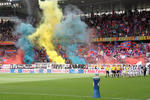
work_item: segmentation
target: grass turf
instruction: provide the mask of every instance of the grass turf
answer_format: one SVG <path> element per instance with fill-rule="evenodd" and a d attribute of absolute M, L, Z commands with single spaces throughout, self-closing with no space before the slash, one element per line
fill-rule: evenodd
<path fill-rule="evenodd" d="M 92 96 L 93 88 L 92 83 L 92 79 L 93 75 L 79 74 L 0 74 L 0 100 L 95 100 Z M 101 76 L 101 86 L 100 88 L 101 96 L 100 100 L 150 100 L 150 76 L 144 77 L 124 78 L 106 78 L 103 76 Z"/>

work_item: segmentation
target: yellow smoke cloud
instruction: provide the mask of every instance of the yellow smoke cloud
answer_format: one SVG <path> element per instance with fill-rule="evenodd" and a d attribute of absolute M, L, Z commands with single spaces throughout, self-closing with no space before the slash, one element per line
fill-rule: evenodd
<path fill-rule="evenodd" d="M 43 15 L 41 23 L 34 34 L 30 36 L 29 37 L 29 38 L 32 42 L 33 43 L 36 41 L 39 45 L 40 47 L 44 47 L 48 55 L 52 60 L 52 61 L 60 64 L 64 64 L 65 62 L 65 60 L 60 56 L 59 56 L 55 50 L 55 48 L 52 42 L 54 32 L 54 28 L 56 24 L 59 24 L 63 16 L 62 12 L 59 8 L 58 5 L 58 1 L 56 0 L 49 0 L 41 1 L 39 0 L 39 3 L 40 7 L 43 11 Z"/>

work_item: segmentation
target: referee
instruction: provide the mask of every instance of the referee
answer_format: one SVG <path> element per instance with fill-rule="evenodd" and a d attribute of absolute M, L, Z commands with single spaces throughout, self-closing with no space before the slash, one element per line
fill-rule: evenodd
<path fill-rule="evenodd" d="M 145 67 L 143 68 L 144 74 L 144 78 L 146 75 L 147 68 Z"/>
<path fill-rule="evenodd" d="M 118 64 L 117 69 L 117 76 L 119 79 L 120 73 L 120 66 Z"/>
<path fill-rule="evenodd" d="M 106 70 L 106 78 L 109 77 L 109 67 L 107 65 Z"/>

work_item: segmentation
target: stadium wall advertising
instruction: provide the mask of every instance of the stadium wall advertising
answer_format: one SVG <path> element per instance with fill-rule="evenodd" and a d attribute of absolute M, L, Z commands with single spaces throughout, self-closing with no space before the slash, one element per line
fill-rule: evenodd
<path fill-rule="evenodd" d="M 150 36 L 134 36 L 130 37 L 119 37 L 105 38 L 95 38 L 94 37 L 93 42 L 104 42 L 117 41 L 129 41 L 130 40 L 135 41 L 146 40 L 150 40 Z"/>
<path fill-rule="evenodd" d="M 150 40 L 150 36 L 133 36 L 131 37 L 119 37 L 105 38 L 93 38 L 93 42 L 104 42 L 117 41 L 131 41 L 129 40 L 135 41 L 146 40 Z M 15 45 L 15 42 L 9 41 L 0 41 L 0 45 Z"/>
<path fill-rule="evenodd" d="M 105 70 L 103 69 L 0 69 L 0 73 L 61 73 L 76 74 L 93 74 L 97 73 L 101 74 L 105 74 Z"/>
<path fill-rule="evenodd" d="M 104 42 L 117 41 L 128 41 L 132 40 L 132 41 L 136 40 L 134 41 L 146 40 L 150 40 L 150 36 L 133 36 L 131 37 L 119 37 L 105 38 L 93 38 L 93 42 Z M 14 45 L 15 43 L 16 42 L 8 41 L 0 41 L 0 45 Z"/>
<path fill-rule="evenodd" d="M 51 68 L 51 66 L 50 68 L 51 64 L 47 65 L 49 64 L 42 64 L 46 66 L 36 66 L 35 64 L 31 65 L 13 65 L 9 64 L 7 65 L 1 65 L 0 68 L 0 73 L 66 73 L 70 74 L 68 73 L 73 74 L 85 74 L 83 73 L 92 74 L 98 73 L 101 74 L 105 74 L 105 69 L 79 69 L 81 68 L 77 69 L 71 69 L 73 68 L 69 69 L 63 69 L 65 68 L 59 69 Z M 65 64 L 64 66 L 66 66 Z M 34 65 L 34 69 L 33 67 Z"/>
<path fill-rule="evenodd" d="M 0 41 L 0 45 L 15 45 L 15 42 L 9 41 Z"/>

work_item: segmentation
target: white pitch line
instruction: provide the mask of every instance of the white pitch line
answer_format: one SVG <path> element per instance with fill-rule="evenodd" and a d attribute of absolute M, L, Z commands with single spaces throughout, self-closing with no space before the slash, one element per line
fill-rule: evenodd
<path fill-rule="evenodd" d="M 129 98 L 120 98 L 108 97 L 102 97 L 105 99 L 106 98 L 107 99 L 120 100 L 141 100 L 141 99 Z"/>
<path fill-rule="evenodd" d="M 16 94 L 25 95 L 41 95 L 54 96 L 60 96 L 73 97 L 83 97 L 90 98 L 92 96 L 84 96 L 70 95 L 61 95 L 55 94 L 51 94 L 43 93 L 45 94 L 41 93 L 22 93 L 18 92 L 20 93 L 16 92 L 0 92 L 0 94 L 14 94 L 18 95 Z"/>
<path fill-rule="evenodd" d="M 43 96 L 41 95 L 52 96 L 61 96 L 70 97 L 83 98 L 92 98 L 92 96 L 85 96 L 71 95 L 58 94 L 54 94 L 42 93 L 25 93 L 21 92 L 23 93 L 19 92 L 20 93 L 16 92 L 0 92 L 0 94 L 7 94 L 12 95 L 10 94 L 21 95 L 39 95 Z M 107 97 L 103 97 L 101 98 L 107 99 L 120 100 L 142 100 L 140 99 L 135 99 L 133 98 L 134 99 L 129 98 L 131 99 L 127 98 L 121 98 Z M 148 98 L 147 100 L 149 100 Z"/>
<path fill-rule="evenodd" d="M 81 78 L 87 78 L 92 76 L 90 75 L 86 75 L 88 76 L 68 76 L 70 77 L 66 76 L 60 76 L 56 77 L 52 76 L 48 77 L 44 78 L 46 77 L 42 78 L 44 77 L 36 77 L 36 78 L 29 76 L 31 77 L 20 78 L 22 77 L 13 78 L 15 77 L 11 78 L 1 78 L 0 76 L 0 80 L 2 80 L 0 83 L 0 84 L 9 83 L 14 83 L 25 82 L 29 82 L 42 81 L 56 80 L 67 79 Z"/>

